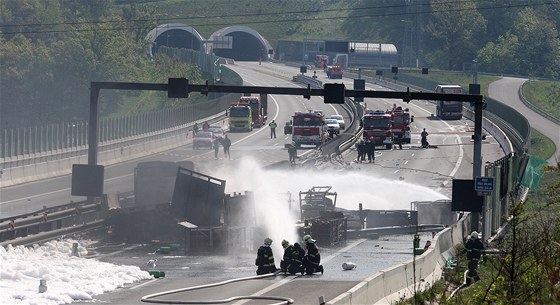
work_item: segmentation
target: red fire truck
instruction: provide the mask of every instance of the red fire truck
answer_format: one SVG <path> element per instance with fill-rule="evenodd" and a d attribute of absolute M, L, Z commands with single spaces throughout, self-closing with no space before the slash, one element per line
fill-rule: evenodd
<path fill-rule="evenodd" d="M 329 59 L 328 55 L 316 55 L 315 58 L 314 62 L 315 66 L 316 67 L 320 68 L 324 68 L 328 65 L 328 61 Z"/>
<path fill-rule="evenodd" d="M 399 139 L 401 144 L 411 144 L 410 123 L 413 122 L 414 116 L 411 116 L 408 108 L 403 108 L 394 104 L 393 108 L 390 112 L 392 116 L 392 127 L 393 137 L 396 143 L 399 143 Z"/>
<path fill-rule="evenodd" d="M 335 65 L 331 66 L 327 66 L 326 73 L 328 78 L 331 79 L 342 79 L 343 72 L 342 71 L 342 67 L 339 65 Z"/>
<path fill-rule="evenodd" d="M 267 117 L 267 102 L 265 97 L 262 101 L 259 96 L 242 96 L 240 99 L 239 104 L 243 105 L 246 104 L 250 106 L 252 114 L 253 127 L 258 128 L 262 127 L 266 123 Z"/>
<path fill-rule="evenodd" d="M 367 110 L 363 116 L 361 124 L 363 128 L 363 135 L 364 139 L 369 139 L 373 138 L 375 146 L 379 146 L 384 145 L 387 149 L 391 149 L 393 144 L 392 118 L 391 114 L 381 110 Z"/>
<path fill-rule="evenodd" d="M 292 140 L 298 149 L 302 144 L 309 145 L 314 145 L 318 147 L 323 144 L 324 139 L 323 134 L 324 120 L 322 115 L 318 113 L 312 112 L 296 112 L 293 116 L 292 136 Z"/>

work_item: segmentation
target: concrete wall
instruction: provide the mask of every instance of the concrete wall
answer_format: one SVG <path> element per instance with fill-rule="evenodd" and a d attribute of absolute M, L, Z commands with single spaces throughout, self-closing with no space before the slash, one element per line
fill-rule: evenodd
<path fill-rule="evenodd" d="M 463 242 L 463 238 L 468 235 L 470 226 L 470 214 L 466 214 L 460 221 L 442 231 L 436 235 L 429 249 L 421 255 L 409 261 L 389 268 L 379 272 L 366 279 L 355 286 L 348 291 L 328 302 L 329 305 L 352 305 L 375 304 L 390 304 L 403 299 L 411 298 L 414 293 L 414 289 L 423 290 L 429 287 L 440 278 L 445 267 L 447 259 L 455 253 L 454 246 Z"/>
<path fill-rule="evenodd" d="M 112 148 L 98 152 L 98 164 L 107 166 L 155 154 L 161 152 L 185 145 L 192 142 L 192 132 L 186 132 L 191 129 L 194 122 L 182 127 L 178 127 L 173 130 L 160 131 L 161 136 L 157 137 L 157 133 L 153 133 L 143 136 L 150 137 L 150 140 L 140 141 L 132 145 L 120 144 L 118 140 L 113 143 L 105 143 L 103 144 Z M 0 187 L 5 187 L 38 180 L 50 178 L 63 175 L 70 174 L 72 169 L 72 164 L 88 164 L 87 145 L 85 145 L 81 148 L 77 148 L 52 152 L 55 155 L 65 155 L 69 157 L 58 159 L 51 158 L 45 153 L 45 161 L 4 169 L 1 176 Z M 200 125 L 205 121 L 215 122 L 213 124 L 227 126 L 226 118 L 222 114 L 218 114 L 198 121 Z"/>

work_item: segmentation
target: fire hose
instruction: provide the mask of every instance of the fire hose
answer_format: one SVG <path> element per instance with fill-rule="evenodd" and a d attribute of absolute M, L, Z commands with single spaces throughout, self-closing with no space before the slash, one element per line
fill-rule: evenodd
<path fill-rule="evenodd" d="M 181 300 L 168 300 L 156 299 L 156 298 L 177 293 L 202 289 L 226 285 L 231 283 L 249 280 L 258 279 L 275 276 L 278 274 L 278 271 L 271 274 L 260 275 L 240 278 L 232 279 L 220 282 L 210 284 L 187 287 L 178 289 L 161 292 L 148 295 L 142 297 L 140 301 L 149 303 L 170 304 L 222 304 L 240 300 L 263 300 L 280 301 L 280 302 L 269 304 L 272 305 L 293 304 L 294 300 L 290 298 L 275 296 L 236 296 L 225 299 L 211 300 L 191 300 L 187 301 Z"/>

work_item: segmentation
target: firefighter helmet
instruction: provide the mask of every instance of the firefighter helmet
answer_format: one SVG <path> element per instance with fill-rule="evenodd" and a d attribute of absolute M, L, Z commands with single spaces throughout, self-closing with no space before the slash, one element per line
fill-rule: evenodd
<path fill-rule="evenodd" d="M 306 235 L 303 237 L 303 241 L 306 243 L 314 243 L 315 241 L 310 235 Z"/>
<path fill-rule="evenodd" d="M 281 244 L 283 248 L 287 248 L 289 246 L 289 242 L 287 240 L 283 240 Z"/>
<path fill-rule="evenodd" d="M 474 231 L 470 234 L 470 238 L 473 239 L 478 239 L 479 237 L 479 233 L 475 231 Z"/>
<path fill-rule="evenodd" d="M 267 238 L 264 239 L 264 243 L 265 245 L 269 245 L 269 247 L 272 243 L 272 239 L 271 239 L 267 237 Z"/>

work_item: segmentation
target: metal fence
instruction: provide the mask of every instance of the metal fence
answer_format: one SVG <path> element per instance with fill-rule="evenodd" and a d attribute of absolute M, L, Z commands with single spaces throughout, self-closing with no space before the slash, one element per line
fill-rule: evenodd
<path fill-rule="evenodd" d="M 160 110 L 130 115 L 101 118 L 99 122 L 99 147 L 100 151 L 109 143 L 143 136 L 157 131 L 186 126 L 191 123 L 219 113 L 226 110 L 233 100 L 237 99 L 240 94 L 209 93 L 208 101 L 192 104 L 178 108 Z M 17 128 L 0 129 L 0 150 L 1 168 L 3 169 L 15 166 L 12 159 L 17 158 L 20 166 L 22 158 L 28 160 L 23 164 L 31 164 L 33 156 L 40 154 L 44 155 L 53 154 L 60 150 L 84 150 L 88 142 L 88 121 L 84 120 Z M 218 64 L 222 59 L 213 55 L 203 54 L 191 50 L 163 48 L 159 52 L 164 52 L 185 62 L 196 64 L 202 64 L 201 68 L 204 74 L 214 79 L 219 76 L 221 82 L 226 84 L 241 85 L 243 81 L 235 72 Z"/>

